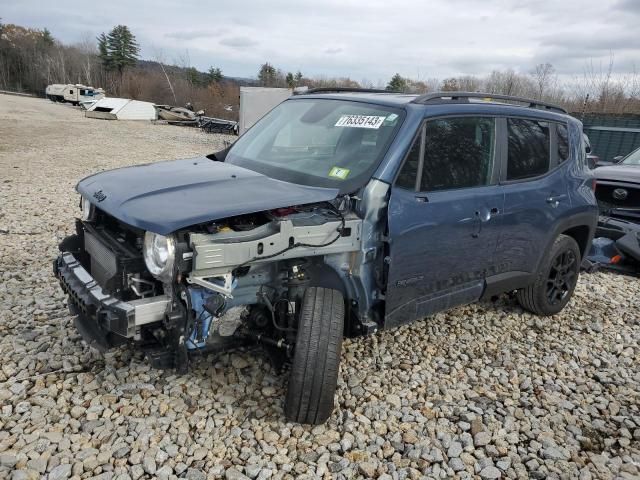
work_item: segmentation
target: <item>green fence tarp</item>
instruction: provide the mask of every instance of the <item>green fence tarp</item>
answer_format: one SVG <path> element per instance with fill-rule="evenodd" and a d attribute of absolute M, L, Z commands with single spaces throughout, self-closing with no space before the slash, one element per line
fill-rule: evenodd
<path fill-rule="evenodd" d="M 588 136 L 591 142 L 593 153 L 599 156 L 601 160 L 612 161 L 615 156 L 627 154 L 635 149 L 640 147 L 640 115 L 626 115 L 622 116 L 608 115 L 586 114 L 582 120 L 584 127 L 584 131 Z M 582 115 L 574 115 L 580 119 Z"/>

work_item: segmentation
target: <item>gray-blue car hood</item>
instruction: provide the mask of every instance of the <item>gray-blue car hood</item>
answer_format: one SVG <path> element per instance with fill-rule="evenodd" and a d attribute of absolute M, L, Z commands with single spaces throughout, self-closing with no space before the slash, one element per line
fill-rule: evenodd
<path fill-rule="evenodd" d="M 211 160 L 205 157 L 154 163 L 111 170 L 90 176 L 80 181 L 76 186 L 76 190 L 100 209 L 127 224 L 142 229 L 165 235 L 185 227 L 229 217 L 296 205 L 307 204 L 332 200 L 338 195 L 338 189 L 313 187 L 284 182 L 238 166 Z"/>

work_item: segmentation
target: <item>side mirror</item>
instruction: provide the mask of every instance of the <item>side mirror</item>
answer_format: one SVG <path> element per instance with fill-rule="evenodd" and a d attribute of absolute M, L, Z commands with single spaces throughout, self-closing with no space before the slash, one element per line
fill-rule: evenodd
<path fill-rule="evenodd" d="M 613 158 L 613 162 L 615 163 L 619 163 L 620 161 L 624 159 L 624 156 L 622 155 L 618 155 Z"/>

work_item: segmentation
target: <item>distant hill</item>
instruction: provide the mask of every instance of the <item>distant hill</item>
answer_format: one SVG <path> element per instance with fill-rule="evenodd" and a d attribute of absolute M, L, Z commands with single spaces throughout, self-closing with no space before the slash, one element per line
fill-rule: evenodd
<path fill-rule="evenodd" d="M 164 68 L 169 75 L 186 77 L 191 75 L 196 77 L 195 79 L 200 83 L 204 84 L 208 83 L 208 76 L 207 72 L 198 71 L 195 67 L 182 67 L 174 65 L 166 65 L 165 63 Z M 256 79 L 240 77 L 234 77 L 223 75 L 222 83 L 223 82 L 233 83 L 239 86 L 259 86 L 259 82 Z M 138 60 L 137 67 L 141 69 L 155 72 L 161 70 L 160 64 L 156 61 L 144 60 Z"/>

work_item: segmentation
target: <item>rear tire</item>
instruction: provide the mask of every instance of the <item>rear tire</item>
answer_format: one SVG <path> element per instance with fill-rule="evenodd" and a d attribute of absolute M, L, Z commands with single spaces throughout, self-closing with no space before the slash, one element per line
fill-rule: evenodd
<path fill-rule="evenodd" d="M 555 241 L 552 247 L 542 260 L 534 282 L 526 288 L 518 290 L 516 297 L 520 305 L 525 309 L 537 315 L 544 316 L 554 315 L 562 310 L 569 301 L 575 289 L 578 278 L 581 259 L 580 249 L 576 241 L 571 237 L 561 234 Z"/>
<path fill-rule="evenodd" d="M 301 303 L 294 356 L 285 403 L 285 413 L 287 420 L 307 424 L 320 424 L 325 422 L 332 413 L 339 369 L 344 323 L 344 299 L 340 291 L 318 287 L 311 287 L 306 289 Z"/>

